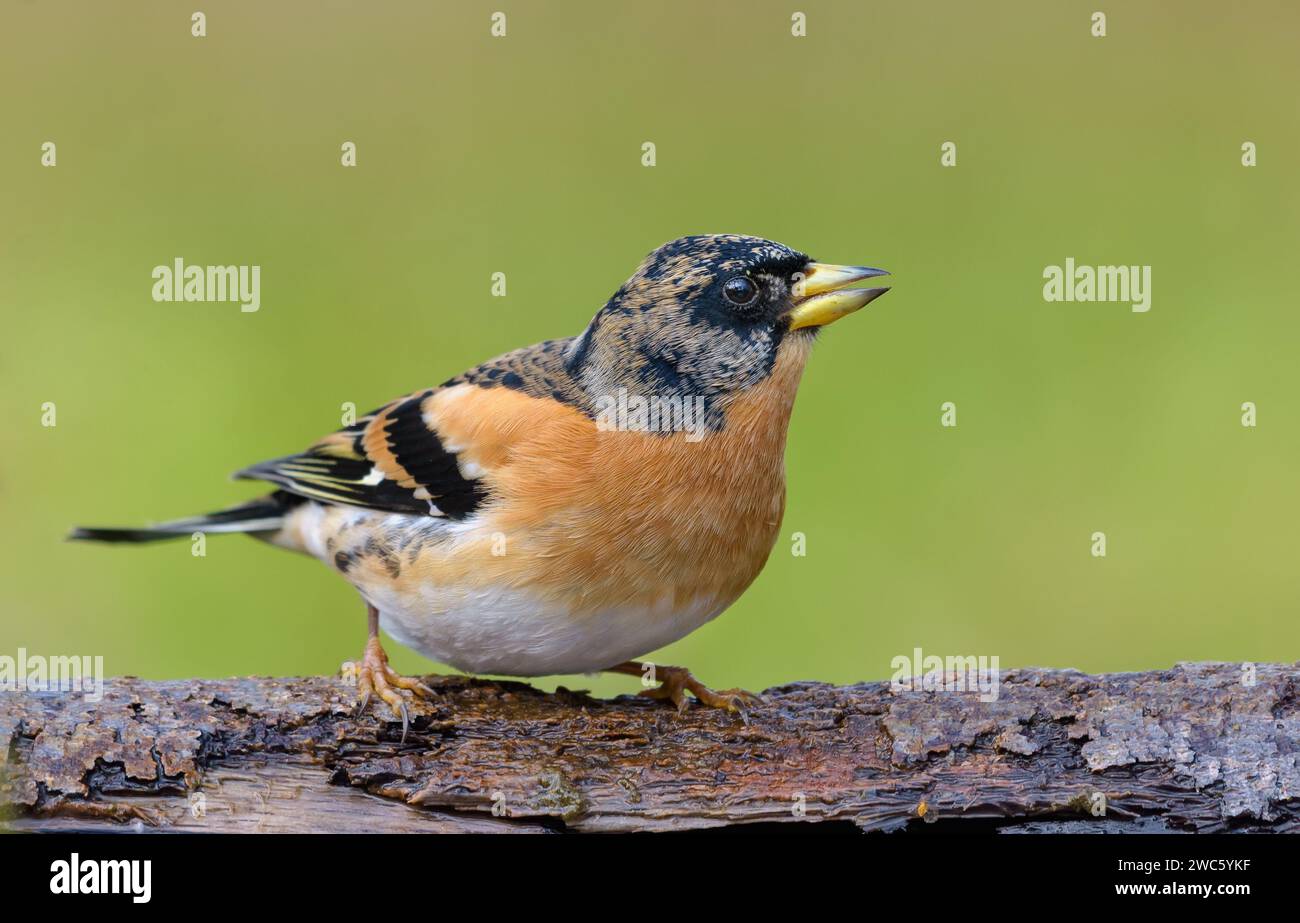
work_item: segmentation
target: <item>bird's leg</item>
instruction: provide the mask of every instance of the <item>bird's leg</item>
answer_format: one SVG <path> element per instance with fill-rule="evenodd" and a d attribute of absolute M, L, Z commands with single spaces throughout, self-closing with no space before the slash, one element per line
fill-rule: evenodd
<path fill-rule="evenodd" d="M 712 690 L 699 681 L 685 668 L 628 661 L 609 668 L 604 671 L 644 677 L 659 681 L 660 685 L 643 690 L 638 694 L 650 698 L 668 700 L 675 705 L 679 713 L 684 712 L 688 705 L 687 692 L 691 693 L 701 704 L 739 713 L 744 720 L 748 721 L 747 707 L 763 703 L 761 697 L 741 689 Z"/>
<path fill-rule="evenodd" d="M 362 661 L 358 663 L 348 662 L 343 665 L 344 675 L 355 675 L 358 689 L 358 700 L 357 715 L 363 713 L 368 704 L 372 694 L 378 695 L 402 720 L 402 741 L 405 741 L 409 724 L 409 717 L 405 699 L 398 689 L 406 690 L 420 698 L 432 699 L 436 694 L 428 686 L 416 679 L 400 675 L 391 669 L 379 638 L 379 612 L 373 605 L 367 604 L 368 618 L 368 637 Z"/>

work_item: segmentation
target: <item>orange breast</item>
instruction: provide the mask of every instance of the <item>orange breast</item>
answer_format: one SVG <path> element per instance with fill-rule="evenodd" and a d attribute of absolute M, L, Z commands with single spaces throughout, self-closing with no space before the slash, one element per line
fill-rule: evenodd
<path fill-rule="evenodd" d="M 791 338 L 782 346 L 770 377 L 736 397 L 727 408 L 725 429 L 692 442 L 685 433 L 606 431 L 572 408 L 504 389 L 462 385 L 431 396 L 425 409 L 449 450 L 458 451 L 463 471 L 484 476 L 493 498 L 477 528 L 463 532 L 453 544 L 423 549 L 416 566 L 404 569 L 400 581 L 466 586 L 499 583 L 558 598 L 580 600 L 580 610 L 671 601 L 682 606 L 701 599 L 716 600 L 719 610 L 735 600 L 760 572 L 774 544 L 784 509 L 784 449 L 789 416 L 810 343 L 805 337 Z"/>

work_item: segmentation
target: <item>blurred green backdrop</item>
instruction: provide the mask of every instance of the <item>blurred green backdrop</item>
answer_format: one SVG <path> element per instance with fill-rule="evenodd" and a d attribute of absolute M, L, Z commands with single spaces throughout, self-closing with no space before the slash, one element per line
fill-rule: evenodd
<path fill-rule="evenodd" d="M 132 548 L 64 544 L 69 525 L 136 523 L 215 509 L 258 492 L 225 477 L 244 464 L 296 450 L 338 425 L 343 401 L 364 410 L 518 345 L 577 332 L 649 249 L 685 233 L 728 231 L 773 237 L 829 261 L 871 263 L 894 271 L 895 292 L 824 335 L 799 396 L 788 447 L 789 505 L 781 542 L 756 586 L 720 619 L 656 656 L 722 686 L 888 677 L 891 657 L 913 650 L 1106 671 L 1162 667 L 1181 659 L 1295 660 L 1300 654 L 1295 536 L 1300 500 L 1295 249 L 1300 233 L 1297 7 L 1285 2 L 1108 4 L 1108 36 L 1090 35 L 1091 2 L 886 2 L 430 3 L 5 3 L 0 24 L 0 196 L 0 396 L 8 437 L 0 461 L 0 653 L 104 654 L 108 673 L 166 677 L 330 672 L 362 650 L 365 615 L 352 589 L 318 563 L 239 537 L 212 537 L 202 559 L 184 542 Z M 1069 256 L 1081 263 L 1153 265 L 1153 308 L 1043 302 L 1041 271 Z M 152 302 L 150 270 L 179 256 L 192 263 L 261 265 L 262 308 Z M 550 679 L 608 694 L 636 689 L 627 677 Z M 389 642 L 399 670 L 435 669 Z M 1240 426 L 1241 402 L 1258 403 L 1258 428 Z M 494 271 L 508 273 L 509 297 L 489 297 Z M 207 13 L 207 38 L 190 36 L 193 7 Z M 942 402 L 958 405 L 958 427 L 939 427 Z M 489 36 L 489 16 L 507 12 L 507 37 Z M 340 166 L 340 144 L 357 143 L 358 167 Z M 807 13 L 807 38 L 790 36 L 792 11 Z M 940 167 L 940 144 L 957 143 L 957 167 Z M 1107 532 L 1108 557 L 1090 555 L 1092 532 Z M 40 166 L 42 142 L 57 143 L 57 168 Z M 1245 140 L 1258 144 L 1258 167 L 1240 165 Z M 640 165 L 643 141 L 657 144 L 657 167 Z M 57 404 L 57 427 L 40 425 L 45 401 Z M 791 555 L 791 533 L 807 535 L 806 557 Z"/>

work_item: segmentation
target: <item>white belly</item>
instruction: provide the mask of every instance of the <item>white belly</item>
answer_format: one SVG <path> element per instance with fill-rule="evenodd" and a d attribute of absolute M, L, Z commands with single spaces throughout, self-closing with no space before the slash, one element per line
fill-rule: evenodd
<path fill-rule="evenodd" d="M 443 588 L 429 588 L 422 599 L 407 598 L 381 587 L 368 587 L 362 593 L 379 609 L 381 626 L 399 642 L 436 661 L 448 664 L 464 672 L 524 676 L 595 672 L 648 653 L 680 639 L 717 615 L 726 605 L 714 599 L 699 599 L 674 611 L 669 600 L 649 611 L 644 607 L 587 612 L 577 616 L 555 602 L 520 590 L 499 589 L 458 592 Z"/>
<path fill-rule="evenodd" d="M 732 600 L 704 594 L 677 605 L 670 590 L 655 605 L 624 603 L 593 610 L 589 607 L 577 614 L 543 590 L 524 587 L 473 588 L 395 581 L 383 569 L 352 566 L 343 574 L 380 613 L 380 625 L 397 641 L 431 659 L 467 672 L 524 676 L 595 672 L 649 653 L 678 640 L 718 615 Z M 431 522 L 429 518 L 304 503 L 298 507 L 278 544 L 305 551 L 337 569 L 334 554 L 339 551 L 360 552 L 376 534 L 396 545 L 413 530 L 432 540 L 475 537 L 476 523 Z M 456 554 L 454 547 L 441 553 Z"/>

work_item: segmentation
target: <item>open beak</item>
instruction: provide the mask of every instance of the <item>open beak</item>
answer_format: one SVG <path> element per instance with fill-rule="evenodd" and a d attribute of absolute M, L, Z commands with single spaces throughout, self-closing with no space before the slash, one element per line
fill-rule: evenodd
<path fill-rule="evenodd" d="M 821 327 L 858 310 L 889 290 L 888 287 L 863 289 L 847 287 L 861 280 L 889 274 L 884 270 L 868 267 L 835 265 L 811 262 L 805 268 L 803 277 L 792 289 L 796 304 L 788 314 L 790 330 L 808 327 Z"/>

